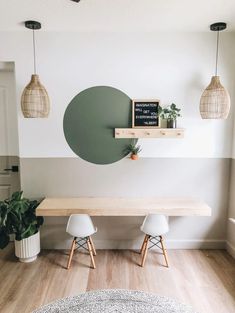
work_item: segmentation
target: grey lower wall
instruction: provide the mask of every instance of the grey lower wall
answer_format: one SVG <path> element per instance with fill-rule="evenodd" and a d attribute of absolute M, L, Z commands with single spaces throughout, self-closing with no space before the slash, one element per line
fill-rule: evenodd
<path fill-rule="evenodd" d="M 199 198 L 207 202 L 212 208 L 212 217 L 170 217 L 170 231 L 167 237 L 167 246 L 171 248 L 218 248 L 225 247 L 230 169 L 230 159 L 190 158 L 142 158 L 138 161 L 132 161 L 126 158 L 121 161 L 111 165 L 100 166 L 94 165 L 77 158 L 21 158 L 21 182 L 25 195 L 31 198 L 46 197 L 105 196 L 110 197 L 114 196 L 133 197 L 164 196 L 168 197 L 179 196 L 190 196 Z M 133 248 L 138 247 L 142 236 L 139 230 L 142 218 L 136 217 L 95 217 L 94 221 L 100 231 L 93 237 L 98 248 Z M 47 218 L 41 231 L 42 247 L 47 248 L 66 248 L 70 243 L 69 238 L 65 232 L 67 218 Z"/>
<path fill-rule="evenodd" d="M 230 218 L 234 218 L 235 220 L 235 160 L 233 159 L 232 158 L 231 171 L 230 184 L 229 203 L 228 217 Z M 227 248 L 231 255 L 233 255 L 235 259 L 235 223 L 234 225 L 232 222 L 228 221 L 227 236 Z"/>

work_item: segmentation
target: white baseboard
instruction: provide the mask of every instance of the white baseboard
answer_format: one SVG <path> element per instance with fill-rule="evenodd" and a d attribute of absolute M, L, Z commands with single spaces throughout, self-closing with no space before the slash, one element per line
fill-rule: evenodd
<path fill-rule="evenodd" d="M 166 240 L 166 245 L 168 248 L 169 249 L 225 249 L 226 247 L 226 241 L 224 240 L 220 240 L 208 239 L 200 240 L 194 239 L 196 240 Z"/>
<path fill-rule="evenodd" d="M 235 246 L 231 244 L 228 240 L 226 243 L 226 248 L 229 254 L 234 258 L 235 258 Z"/>
<path fill-rule="evenodd" d="M 226 249 L 226 241 L 224 240 L 165 240 L 165 244 L 167 249 Z M 129 240 L 96 240 L 95 243 L 97 249 L 139 249 L 141 245 L 142 242 L 133 241 Z"/>
<path fill-rule="evenodd" d="M 226 249 L 226 240 L 196 240 L 198 239 L 192 240 L 169 240 L 171 239 L 165 241 L 166 248 L 169 249 Z M 143 242 L 139 240 L 127 240 L 123 239 L 117 240 L 109 240 L 97 239 L 93 238 L 97 250 L 98 249 L 129 249 L 138 250 Z M 54 241 L 45 240 L 47 241 L 42 240 L 41 243 L 43 249 L 69 249 L 71 245 L 71 240 L 58 241 Z"/>

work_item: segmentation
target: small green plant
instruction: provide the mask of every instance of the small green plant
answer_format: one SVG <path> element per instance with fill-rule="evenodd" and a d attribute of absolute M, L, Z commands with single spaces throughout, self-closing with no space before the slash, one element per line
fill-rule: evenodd
<path fill-rule="evenodd" d="M 35 200 L 31 201 L 29 199 L 23 198 L 23 191 L 12 193 L 11 198 L 5 200 L 0 202 L 0 247 L 1 249 L 5 248 L 8 244 L 10 240 L 10 235 L 15 235 L 15 240 L 21 240 L 29 237 L 37 233 L 40 227 L 44 223 L 43 217 L 37 217 L 35 213 L 37 207 L 39 202 Z"/>
<path fill-rule="evenodd" d="M 179 112 L 182 110 L 178 108 L 177 107 L 173 102 L 170 107 L 170 111 L 168 117 L 168 119 L 172 120 L 176 120 L 178 116 L 179 117 L 181 116 Z"/>
<path fill-rule="evenodd" d="M 178 108 L 177 107 L 173 102 L 171 105 L 163 108 L 164 107 L 159 107 L 159 117 L 163 118 L 162 119 L 171 120 L 175 120 L 178 119 L 176 118 L 181 116 L 179 112 L 182 110 Z"/>
<path fill-rule="evenodd" d="M 140 145 L 137 145 L 134 143 L 129 145 L 128 144 L 127 151 L 127 152 L 132 154 L 135 155 L 139 155 L 137 154 L 143 150 L 141 148 Z"/>
<path fill-rule="evenodd" d="M 159 108 L 158 115 L 160 118 L 168 120 L 166 119 L 168 119 L 168 114 L 169 116 L 170 110 L 169 111 L 168 107 L 162 107 L 160 106 Z"/>

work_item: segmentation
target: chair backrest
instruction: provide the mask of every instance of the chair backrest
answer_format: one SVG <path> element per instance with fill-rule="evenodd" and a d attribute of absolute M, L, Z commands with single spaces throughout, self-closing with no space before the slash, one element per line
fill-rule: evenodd
<path fill-rule="evenodd" d="M 73 236 L 74 237 L 86 237 L 91 235 L 95 233 L 96 232 L 96 228 L 95 228 L 91 219 L 89 215 L 85 214 L 74 214 L 70 216 L 67 225 L 66 232 Z"/>
<path fill-rule="evenodd" d="M 143 223 L 141 227 L 141 230 L 145 233 L 152 236 L 159 236 L 164 234 L 168 232 L 169 230 L 168 219 L 167 217 L 163 215 L 154 214 L 150 214 L 146 216 Z"/>

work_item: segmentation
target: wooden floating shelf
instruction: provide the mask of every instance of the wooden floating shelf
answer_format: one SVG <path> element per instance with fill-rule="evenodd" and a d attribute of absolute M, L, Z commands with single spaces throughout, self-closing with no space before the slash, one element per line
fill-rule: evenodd
<path fill-rule="evenodd" d="M 196 199 L 187 197 L 185 198 L 156 198 L 158 197 L 136 198 L 121 197 L 113 198 L 81 197 L 79 198 L 47 198 L 43 200 L 37 208 L 36 211 L 36 216 L 69 216 L 72 214 L 88 214 L 92 216 L 145 216 L 151 213 L 162 214 L 169 216 L 211 216 L 211 209 L 207 204 Z"/>
<path fill-rule="evenodd" d="M 153 129 L 147 128 L 115 128 L 115 138 L 183 138 L 184 136 L 184 129 L 180 128 L 172 129 L 174 128 L 151 128 Z"/>

